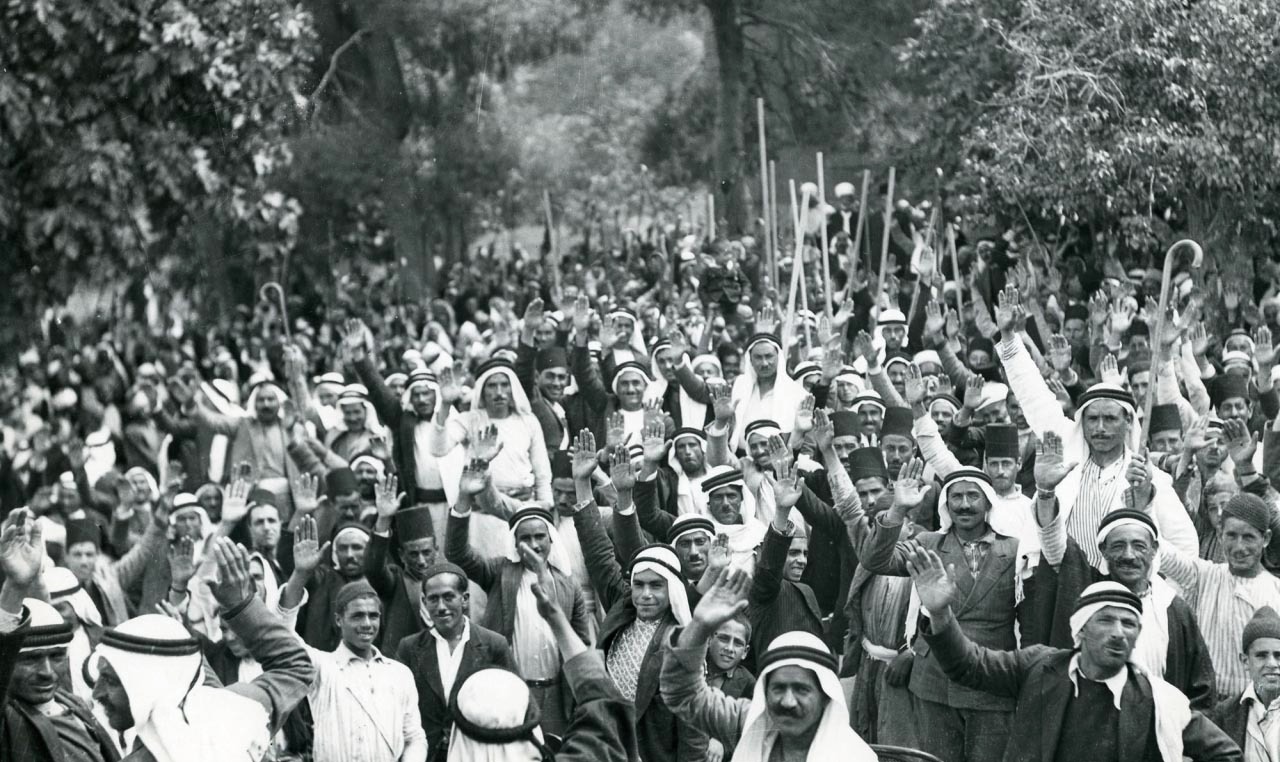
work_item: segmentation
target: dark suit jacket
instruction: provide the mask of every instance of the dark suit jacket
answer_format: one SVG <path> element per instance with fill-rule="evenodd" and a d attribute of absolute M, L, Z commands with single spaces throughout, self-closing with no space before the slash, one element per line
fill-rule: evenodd
<path fill-rule="evenodd" d="M 451 724 L 450 702 L 467 677 L 483 669 L 495 667 L 518 672 L 510 649 L 505 637 L 471 622 L 469 641 L 464 646 L 460 665 L 450 695 L 446 696 L 443 690 L 434 636 L 427 630 L 402 638 L 395 651 L 395 659 L 408 666 L 413 674 L 418 694 L 420 713 L 429 748 L 434 752 L 446 743 Z"/>
<path fill-rule="evenodd" d="M 420 486 L 416 482 L 417 467 L 414 449 L 414 431 L 420 419 L 414 411 L 403 407 L 399 398 L 388 388 L 371 360 L 366 357 L 355 364 L 357 375 L 369 391 L 369 399 L 378 415 L 379 421 L 392 432 L 393 457 L 401 490 L 413 501 L 415 492 Z"/>
<path fill-rule="evenodd" d="M 961 543 L 955 533 L 926 532 L 914 538 L 923 546 L 938 553 L 945 565 L 954 565 L 955 571 L 954 581 L 960 592 L 960 599 L 952 608 L 966 635 L 984 647 L 1006 650 L 1015 649 L 1015 580 L 1018 544 L 1016 539 L 997 534 L 986 559 L 976 577 L 970 573 Z M 912 647 L 917 657 L 911 674 L 909 686 L 914 695 L 952 707 L 999 711 L 1013 709 L 1013 698 L 972 689 L 948 679 L 930 650 L 930 643 L 918 638 Z M 863 549 L 863 564 L 872 572 L 897 576 L 907 576 L 904 551 L 897 542 L 900 527 L 885 527 L 878 519 L 870 522 L 870 532 Z"/>
<path fill-rule="evenodd" d="M 0 636 L 0 759 L 27 762 L 60 762 L 64 757 L 62 742 L 52 721 L 39 712 L 9 696 L 10 683 L 26 631 L 30 623 L 30 615 L 25 613 L 18 629 Z M 86 704 L 70 693 L 58 690 L 55 700 L 82 721 L 98 745 L 102 760 L 113 762 L 120 759 L 108 731 L 99 724 Z"/>
<path fill-rule="evenodd" d="M 1219 702 L 1208 712 L 1208 718 L 1243 750 L 1247 736 L 1249 705 L 1241 703 L 1242 693 L 1226 698 Z"/>
<path fill-rule="evenodd" d="M 1074 689 L 1067 673 L 1073 651 L 1036 646 L 1013 651 L 984 648 L 967 638 L 953 623 L 936 632 L 924 631 L 932 652 L 950 679 L 974 689 L 991 692 L 1015 702 L 1011 737 L 1003 758 L 1004 762 L 1052 762 L 1059 743 L 1065 716 Z M 1151 683 L 1145 676 L 1129 669 L 1127 682 L 1122 695 L 1119 717 L 1120 760 L 1142 759 L 1154 726 L 1154 704 Z M 1241 750 L 1230 737 L 1197 711 L 1191 709 L 1191 719 L 1182 731 L 1183 755 L 1199 762 L 1240 762 Z"/>
<path fill-rule="evenodd" d="M 703 762 L 706 752 L 707 738 L 705 734 L 677 719 L 658 694 L 659 678 L 662 662 L 662 645 L 679 625 L 669 612 L 651 639 L 641 664 L 635 699 L 636 731 L 641 759 L 668 762 Z M 600 628 L 597 646 L 607 657 L 614 640 L 636 620 L 636 611 L 631 600 L 631 590 L 600 519 L 598 508 L 593 503 L 573 516 L 587 568 L 600 604 L 607 613 Z"/>
<path fill-rule="evenodd" d="M 783 569 L 792 538 L 782 535 L 770 523 L 759 551 L 749 596 L 748 615 L 752 625 L 752 641 L 749 656 L 763 655 L 774 638 L 786 632 L 802 630 L 823 639 L 822 614 L 813 591 L 805 584 L 791 582 L 783 578 Z M 750 665 L 756 663 L 753 658 L 749 658 Z"/>
<path fill-rule="evenodd" d="M 384 652 L 390 652 L 407 637 L 422 630 L 423 626 L 419 613 L 408 590 L 408 584 L 420 584 L 415 580 L 408 578 L 403 570 L 389 559 L 391 538 L 373 534 L 367 547 L 364 561 L 366 578 L 382 600 L 384 607 L 382 625 L 377 646 Z"/>

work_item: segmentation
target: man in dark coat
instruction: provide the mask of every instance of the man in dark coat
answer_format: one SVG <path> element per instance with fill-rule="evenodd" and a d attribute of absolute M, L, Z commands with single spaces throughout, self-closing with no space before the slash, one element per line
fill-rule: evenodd
<path fill-rule="evenodd" d="M 1166 582 L 1152 571 L 1159 546 L 1157 529 L 1147 512 L 1123 510 L 1110 513 L 1100 522 L 1096 540 L 1110 571 L 1106 576 L 1093 567 L 1074 541 L 1067 537 L 1059 515 L 1041 529 L 1042 558 L 1027 588 L 1022 642 L 1068 649 L 1072 644 L 1069 621 L 1074 602 L 1085 587 L 1098 581 L 1113 580 L 1126 586 L 1144 601 L 1144 636 L 1140 636 L 1135 654 L 1140 664 L 1186 694 L 1193 708 L 1207 712 L 1216 702 L 1215 670 L 1196 618 L 1188 603 Z"/>
<path fill-rule="evenodd" d="M 383 601 L 383 625 L 381 629 L 379 649 L 389 653 L 405 638 L 424 629 L 424 620 L 420 614 L 421 593 L 424 574 L 436 561 L 438 543 L 433 533 L 432 516 L 425 505 L 399 510 L 395 477 L 389 477 L 379 490 L 378 515 L 364 560 L 365 576 Z M 388 487 L 390 495 L 384 499 Z"/>
<path fill-rule="evenodd" d="M 1016 706 L 1008 745 L 1001 755 L 982 758 L 1015 761 L 1078 759 L 1135 762 L 1176 762 L 1186 757 L 1197 762 L 1241 762 L 1241 750 L 1224 732 L 1193 708 L 1179 690 L 1129 664 L 1135 642 L 1141 630 L 1142 600 L 1116 582 L 1101 582 L 1087 588 L 1077 601 L 1072 621 L 1076 647 L 1071 650 L 1034 646 L 1017 650 L 985 648 L 966 636 L 950 608 L 962 595 L 936 552 L 915 547 L 905 558 L 922 605 L 930 614 L 924 634 L 934 658 L 950 679 L 969 687 L 1013 700 Z"/>
<path fill-rule="evenodd" d="M 1276 720 L 1268 715 L 1271 707 L 1280 696 L 1280 617 L 1272 608 L 1264 606 L 1256 611 L 1253 617 L 1243 630 L 1241 657 L 1249 674 L 1251 684 L 1240 693 L 1225 698 L 1214 707 L 1208 716 L 1243 750 L 1245 762 L 1280 759 L 1280 747 L 1270 729 Z"/>
<path fill-rule="evenodd" d="M 423 574 L 421 599 L 424 615 L 431 616 L 432 628 L 403 637 L 396 649 L 395 658 L 410 668 L 417 687 L 420 712 L 432 759 L 446 759 L 448 734 L 452 724 L 450 706 L 459 688 L 471 674 L 492 666 L 516 672 L 516 666 L 505 638 L 470 621 L 466 573 L 458 566 L 446 562 L 431 566 Z M 448 663 L 441 662 L 441 645 L 449 651 Z"/>

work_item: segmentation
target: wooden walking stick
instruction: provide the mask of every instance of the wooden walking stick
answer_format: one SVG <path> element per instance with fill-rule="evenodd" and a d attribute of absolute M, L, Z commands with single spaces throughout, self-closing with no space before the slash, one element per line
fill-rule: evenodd
<path fill-rule="evenodd" d="M 852 244 L 849 250 L 850 270 L 851 279 L 857 273 L 860 254 L 860 248 L 862 244 L 865 221 L 867 199 L 870 179 L 870 171 L 864 169 L 862 180 L 860 203 L 858 209 L 858 217 L 857 226 Z"/>
<path fill-rule="evenodd" d="M 764 99 L 757 98 L 758 143 L 759 147 L 761 193 L 762 217 L 764 228 L 764 236 L 763 247 L 767 257 L 766 262 L 772 261 L 774 246 L 774 237 L 775 233 L 770 213 L 772 195 L 770 191 L 769 180 L 769 163 L 767 157 L 766 129 Z"/>
<path fill-rule="evenodd" d="M 881 249 L 881 256 L 876 287 L 877 291 L 875 301 L 875 305 L 878 311 L 880 300 L 879 295 L 883 292 L 887 269 L 887 261 L 890 239 L 891 228 L 893 223 L 894 192 L 896 169 L 890 166 L 885 204 L 884 227 Z"/>
<path fill-rule="evenodd" d="M 828 236 L 826 216 L 824 164 L 822 151 L 816 153 L 819 212 L 821 217 L 820 236 L 822 263 L 821 271 L 823 279 L 822 283 L 823 291 L 823 303 L 824 313 L 829 320 L 832 316 L 831 285 L 830 269 L 828 254 Z"/>

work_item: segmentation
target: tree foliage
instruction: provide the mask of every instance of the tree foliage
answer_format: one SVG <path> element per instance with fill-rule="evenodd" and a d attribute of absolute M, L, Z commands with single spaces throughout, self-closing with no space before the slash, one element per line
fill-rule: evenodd
<path fill-rule="evenodd" d="M 1242 247 L 1266 237 L 1275 208 L 1280 164 L 1280 61 L 1275 34 L 1280 15 L 1275 4 L 1211 0 L 945 0 L 921 16 L 919 34 L 904 49 L 905 64 L 929 86 L 928 138 L 918 146 L 924 161 L 948 168 L 969 212 L 1064 233 L 1075 227 L 1132 250 L 1148 251 L 1177 231 L 1187 232 L 1206 243 Z"/>
<path fill-rule="evenodd" d="M 0 274 L 15 291 L 9 308 L 28 309 L 66 295 L 78 280 L 139 269 L 173 246 L 192 220 L 206 215 L 222 227 L 250 230 L 255 255 L 271 256 L 287 249 L 299 208 L 271 186 L 273 173 L 290 159 L 281 137 L 293 121 L 301 99 L 298 84 L 313 43 L 307 15 L 288 0 L 92 0 L 14 0 L 0 9 L 0 248 Z"/>

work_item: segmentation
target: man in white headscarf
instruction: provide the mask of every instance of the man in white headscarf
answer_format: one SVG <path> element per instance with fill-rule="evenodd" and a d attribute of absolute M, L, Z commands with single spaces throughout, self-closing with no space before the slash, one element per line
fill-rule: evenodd
<path fill-rule="evenodd" d="M 82 668 L 100 637 L 104 625 L 100 613 L 89 595 L 70 570 L 55 566 L 45 571 L 42 576 L 43 584 L 49 596 L 49 601 L 71 628 L 72 636 L 67 648 L 67 657 L 69 662 L 72 692 L 86 701 L 90 701 L 92 688 L 85 683 Z"/>
<path fill-rule="evenodd" d="M 734 382 L 731 395 L 735 410 L 735 427 L 729 443 L 733 450 L 746 447 L 745 428 L 756 420 L 769 420 L 783 422 L 789 426 L 807 393 L 802 384 L 792 379 L 785 371 L 781 340 L 774 335 L 761 333 L 751 337 L 746 346 L 747 361 L 742 374 Z"/>
<path fill-rule="evenodd" d="M 708 416 L 709 408 L 705 394 L 699 400 L 691 396 L 678 379 L 678 371 L 686 356 L 683 335 L 677 335 L 675 343 L 670 339 L 660 339 L 653 344 L 649 352 L 651 380 L 644 392 L 644 402 L 657 402 L 674 420 L 677 427 L 700 428 L 709 422 Z"/>
<path fill-rule="evenodd" d="M 1001 295 L 996 319 L 1002 333 L 997 349 L 1011 388 L 1031 429 L 1042 441 L 1049 433 L 1061 438 L 1063 446 L 1056 454 L 1053 478 L 1036 490 L 1037 503 L 1056 504 L 1070 537 L 1075 540 L 1094 566 L 1100 566 L 1103 559 L 1093 540 L 1101 520 L 1107 513 L 1127 507 L 1147 510 L 1155 520 L 1163 541 L 1187 555 L 1199 555 L 1199 537 L 1190 517 L 1173 488 L 1171 476 L 1147 463 L 1140 440 L 1141 425 L 1132 394 L 1118 385 L 1104 382 L 1094 384 L 1079 398 L 1074 421 L 1064 415 L 1056 396 L 1051 392 L 1016 331 L 1020 300 L 1017 287 L 1008 287 Z M 1037 453 L 1037 472 L 1041 471 L 1041 457 Z"/>
<path fill-rule="evenodd" d="M 222 537 L 215 548 L 220 581 L 212 587 L 225 619 L 263 668 L 263 674 L 250 682 L 219 689 L 205 685 L 200 645 L 177 620 L 154 614 L 139 616 L 105 632 L 91 662 L 90 672 L 95 674 L 94 700 L 101 704 L 114 731 L 137 729 L 137 739 L 127 762 L 220 762 L 233 759 L 260 760 L 269 751 L 270 739 L 287 714 L 304 697 L 316 674 L 300 639 L 280 620 L 272 616 L 255 594 L 246 551 Z"/>
<path fill-rule="evenodd" d="M 344 387 L 337 400 L 337 407 L 341 414 L 341 420 L 325 432 L 324 444 L 340 457 L 349 462 L 358 454 L 371 451 L 373 447 L 374 439 L 385 436 L 385 430 L 380 423 L 366 386 L 362 384 L 349 384 Z"/>
<path fill-rule="evenodd" d="M 758 660 L 759 671 L 752 700 L 731 698 L 707 685 L 705 672 L 707 642 L 721 625 L 738 615 L 747 605 L 746 594 L 751 582 L 745 572 L 725 568 L 714 585 L 700 601 L 689 624 L 681 632 L 676 642 L 665 645 L 660 682 L 663 699 L 682 720 L 735 747 L 733 762 L 764 762 L 775 759 L 845 760 L 849 762 L 875 762 L 876 754 L 850 727 L 844 693 L 836 673 L 836 659 L 820 638 L 808 633 L 794 632 L 777 636 Z"/>

